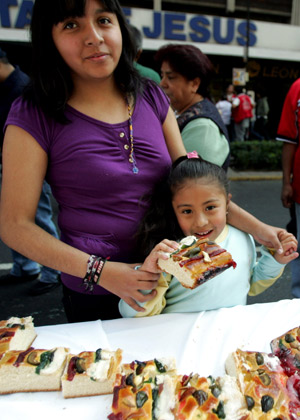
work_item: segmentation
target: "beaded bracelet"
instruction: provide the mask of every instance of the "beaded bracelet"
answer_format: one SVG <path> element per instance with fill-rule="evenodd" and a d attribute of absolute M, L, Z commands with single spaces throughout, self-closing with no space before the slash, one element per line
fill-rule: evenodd
<path fill-rule="evenodd" d="M 96 255 L 91 255 L 88 260 L 87 265 L 87 271 L 82 284 L 88 292 L 93 292 L 94 286 L 95 284 L 99 284 L 100 277 L 106 260 L 105 258 L 94 256 Z"/>

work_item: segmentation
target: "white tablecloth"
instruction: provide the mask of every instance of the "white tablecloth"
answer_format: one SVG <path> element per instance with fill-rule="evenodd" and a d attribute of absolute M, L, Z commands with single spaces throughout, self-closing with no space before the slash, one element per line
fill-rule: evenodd
<path fill-rule="evenodd" d="M 38 336 L 34 343 L 35 348 L 50 348 L 58 346 L 68 347 L 75 353 L 85 350 L 94 350 L 98 348 L 123 349 L 123 362 L 175 356 L 179 373 L 188 374 L 192 372 L 205 376 L 211 375 L 216 376 L 224 374 L 224 362 L 229 353 L 239 347 L 248 350 L 270 352 L 270 341 L 293 327 L 300 325 L 300 298 L 272 303 L 249 305 L 191 314 L 169 314 L 141 319 L 124 319 L 40 327 L 36 328 Z M 110 412 L 112 395 L 69 399 L 65 400 L 60 392 L 50 392 L 46 393 L 22 393 L 0 396 L 0 420 L 40 420 L 52 418 L 56 420 L 105 420 Z"/>

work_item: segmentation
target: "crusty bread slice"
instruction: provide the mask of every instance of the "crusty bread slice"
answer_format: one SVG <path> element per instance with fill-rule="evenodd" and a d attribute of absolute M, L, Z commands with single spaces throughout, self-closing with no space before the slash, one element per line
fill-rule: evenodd
<path fill-rule="evenodd" d="M 25 350 L 29 348 L 37 335 L 34 329 L 33 318 L 30 316 L 22 318 L 12 317 L 7 320 L 0 321 L 0 354 L 8 350 Z"/>
<path fill-rule="evenodd" d="M 251 412 L 254 419 L 268 419 L 287 418 L 294 419 L 299 418 L 299 402 L 295 393 L 288 384 L 288 378 L 285 374 L 276 355 L 252 351 L 245 351 L 238 349 L 229 355 L 225 363 L 225 368 L 227 373 L 236 377 L 238 385 L 243 395 L 245 396 L 248 407 Z M 268 412 L 268 417 L 263 414 Z"/>
<path fill-rule="evenodd" d="M 61 347 L 57 347 L 50 350 L 40 349 L 35 349 L 31 348 L 25 351 L 18 351 L 14 350 L 5 352 L 0 361 L 0 394 L 4 394 L 20 392 L 53 391 L 57 391 L 61 389 L 61 378 L 69 349 Z"/>
<path fill-rule="evenodd" d="M 91 351 L 82 352 L 77 355 L 70 354 L 62 378 L 62 390 L 64 398 L 68 398 L 108 394 L 113 393 L 113 388 L 117 373 L 119 372 L 122 359 L 122 350 L 118 349 L 113 351 L 99 349 L 95 352 Z"/>
<path fill-rule="evenodd" d="M 184 420 L 204 419 L 213 418 L 211 419 L 224 418 L 234 420 L 246 420 L 250 419 L 244 396 L 239 389 L 235 378 L 227 375 L 215 379 L 211 376 L 207 377 L 200 377 L 197 373 L 189 376 L 184 376 L 179 379 L 177 387 L 177 401 L 175 413 L 175 418 L 186 419 Z"/>
<path fill-rule="evenodd" d="M 176 362 L 174 358 L 162 358 L 150 360 L 144 362 L 135 360 L 129 364 L 122 364 L 121 371 L 116 377 L 112 407 L 112 412 L 107 418 L 114 420 L 121 418 L 124 419 L 141 419 L 145 420 L 160 419 L 174 419 L 173 413 L 176 402 L 176 393 L 177 375 Z"/>
<path fill-rule="evenodd" d="M 169 256 L 168 260 L 160 259 L 158 261 L 159 268 L 177 278 L 177 279 L 184 287 L 193 289 L 219 274 L 230 267 L 236 268 L 236 264 L 233 260 L 231 254 L 213 242 L 205 242 L 202 240 L 198 240 L 194 237 L 188 237 L 180 242 L 180 248 Z M 188 238 L 195 238 L 190 246 L 185 245 Z"/>

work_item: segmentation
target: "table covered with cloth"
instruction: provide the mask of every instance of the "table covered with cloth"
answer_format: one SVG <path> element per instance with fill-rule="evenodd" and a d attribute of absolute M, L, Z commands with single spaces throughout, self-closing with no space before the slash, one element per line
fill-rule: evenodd
<path fill-rule="evenodd" d="M 59 346 L 69 347 L 72 353 L 76 353 L 104 348 L 115 350 L 120 347 L 123 351 L 123 361 L 127 363 L 136 360 L 143 361 L 163 357 L 175 357 L 179 374 L 198 373 L 202 376 L 222 376 L 225 372 L 224 363 L 229 353 L 239 348 L 270 353 L 270 340 L 293 328 L 300 325 L 300 298 L 271 303 L 248 305 L 190 314 L 164 314 L 152 317 L 133 319 L 122 319 L 107 321 L 96 321 L 82 323 L 35 327 L 38 335 L 32 347 L 48 349 Z M 52 418 L 56 420 L 105 420 L 111 411 L 112 395 L 64 399 L 61 392 L 39 392 L 35 393 L 19 393 L 0 396 L 0 420 L 37 420 Z"/>

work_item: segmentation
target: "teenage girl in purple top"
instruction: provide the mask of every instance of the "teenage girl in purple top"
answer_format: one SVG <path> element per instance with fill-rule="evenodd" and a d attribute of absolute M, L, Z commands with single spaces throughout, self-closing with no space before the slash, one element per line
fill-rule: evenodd
<path fill-rule="evenodd" d="M 7 119 L 3 153 L 3 172 L 1 206 L 1 236 L 6 244 L 20 253 L 42 264 L 61 271 L 66 314 L 70 322 L 119 317 L 118 306 L 119 296 L 136 310 L 141 310 L 135 301 L 144 302 L 153 298 L 159 275 L 133 269 L 140 262 L 139 254 L 135 247 L 135 235 L 139 223 L 147 207 L 147 195 L 168 172 L 172 161 L 185 154 L 176 120 L 166 97 L 159 87 L 141 78 L 133 67 L 134 49 L 127 23 L 117 0 L 35 0 L 31 26 L 33 57 L 32 84 L 23 97 L 16 100 Z M 61 240 L 56 239 L 35 225 L 34 217 L 44 178 L 51 184 L 53 194 L 59 205 L 59 227 L 61 231 Z M 252 234 L 262 243 L 279 248 L 278 229 L 267 226 L 232 204 L 229 211 L 228 221 Z M 140 290 L 154 289 L 151 294 L 143 295 Z"/>

